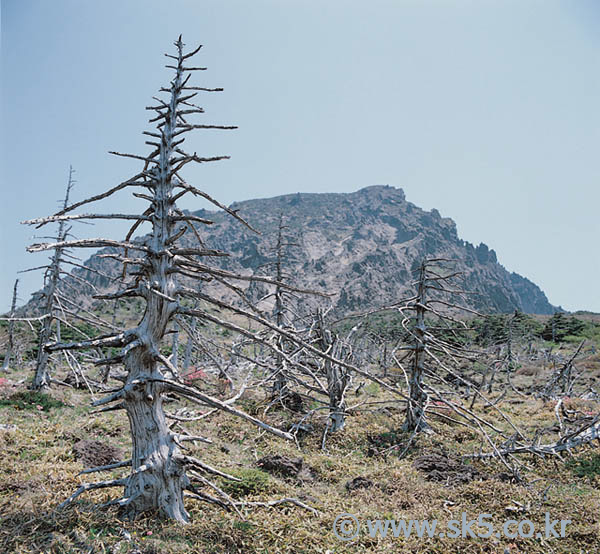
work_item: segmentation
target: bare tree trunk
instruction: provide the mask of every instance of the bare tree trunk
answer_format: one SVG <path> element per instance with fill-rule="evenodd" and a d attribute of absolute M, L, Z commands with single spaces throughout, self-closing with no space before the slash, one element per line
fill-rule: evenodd
<path fill-rule="evenodd" d="M 427 397 L 423 389 L 423 375 L 425 370 L 426 332 L 425 320 L 426 286 L 426 266 L 424 261 L 420 268 L 416 306 L 416 324 L 413 329 L 414 341 L 414 349 L 411 369 L 409 379 L 409 400 L 407 408 L 406 420 L 404 424 L 404 429 L 411 432 L 420 430 L 428 427 L 425 421 L 424 407 Z"/>
<path fill-rule="evenodd" d="M 38 340 L 38 354 L 37 358 L 36 369 L 33 380 L 30 386 L 31 390 L 43 390 L 49 388 L 50 384 L 50 376 L 48 366 L 49 354 L 44 349 L 44 345 L 49 341 L 51 334 L 51 318 L 47 318 L 42 321 L 42 328 L 41 328 Z"/>
<path fill-rule="evenodd" d="M 189 484 L 184 468 L 178 460 L 182 456 L 165 419 L 161 395 L 163 391 L 160 384 L 152 381 L 164 379 L 157 364 L 161 340 L 164 336 L 169 321 L 178 308 L 177 302 L 167 299 L 175 297 L 176 285 L 171 268 L 171 262 L 166 253 L 174 233 L 174 222 L 171 216 L 173 183 L 171 158 L 174 151 L 174 135 L 178 122 L 177 113 L 182 84 L 183 62 L 182 42 L 180 38 L 177 43 L 178 50 L 176 76 L 172 82 L 170 103 L 165 115 L 160 145 L 159 163 L 152 171 L 154 184 L 152 232 L 147 259 L 148 282 L 152 285 L 154 292 L 146 295 L 146 309 L 142 320 L 137 329 L 137 338 L 135 346 L 127 351 L 124 361 L 128 376 L 125 388 L 129 390 L 124 399 L 124 405 L 129 419 L 133 441 L 132 462 L 132 472 L 125 489 L 129 513 L 134 516 L 150 509 L 158 509 L 162 514 L 181 522 L 189 522 L 189 516 L 184 506 L 183 495 Z"/>
<path fill-rule="evenodd" d="M 112 313 L 111 322 L 112 327 L 116 327 L 117 315 L 119 304 L 119 298 L 115 298 L 113 305 L 113 309 Z M 107 383 L 110 376 L 111 368 L 111 364 L 105 365 L 100 377 L 102 383 L 105 384 Z M 117 292 L 119 293 L 122 291 L 122 287 L 123 283 L 119 281 Z"/>
<path fill-rule="evenodd" d="M 287 387 L 287 379 L 284 370 L 283 357 L 278 351 L 276 354 L 276 365 L 275 369 L 276 373 L 275 380 L 273 387 L 273 395 L 277 398 L 284 398 Z M 283 216 L 281 213 L 279 219 L 277 243 L 276 246 L 276 281 L 281 284 L 283 277 L 282 267 L 283 247 L 283 239 L 282 235 L 283 229 Z M 276 285 L 275 296 L 275 316 L 277 327 L 282 328 L 284 320 L 283 293 L 281 285 Z M 278 337 L 278 349 L 282 351 L 283 345 L 282 337 Z"/>
<path fill-rule="evenodd" d="M 179 336 L 179 325 L 176 320 L 173 325 L 174 329 L 172 341 L 172 352 L 170 360 L 173 368 L 178 369 L 179 362 L 178 361 Z M 178 377 L 175 374 L 174 377 Z"/>
<path fill-rule="evenodd" d="M 553 396 L 555 389 L 560 386 L 561 392 L 564 394 L 570 390 L 572 386 L 572 371 L 573 365 L 582 348 L 585 343 L 585 339 L 580 342 L 578 347 L 570 358 L 562 364 L 558 370 L 555 370 L 552 376 L 542 391 L 542 396 L 549 397 Z"/>
<path fill-rule="evenodd" d="M 17 298 L 18 284 L 19 280 L 17 279 L 14 284 L 10 315 L 11 320 L 9 321 L 8 328 L 8 349 L 5 355 L 2 367 L 2 371 L 7 371 L 9 367 L 10 360 L 14 352 L 14 323 L 13 319 L 16 307 Z"/>
<path fill-rule="evenodd" d="M 127 385 L 131 391 L 125 397 L 124 404 L 130 424 L 133 445 L 132 450 L 132 473 L 126 484 L 124 495 L 126 503 L 126 513 L 133 518 L 145 511 L 158 509 L 161 514 L 180 522 L 189 522 L 189 515 L 185 509 L 183 499 L 184 491 L 190 484 L 181 461 L 181 452 L 166 422 L 161 395 L 163 391 L 161 383 L 152 382 L 152 379 L 163 380 L 162 376 L 147 346 L 136 347 L 127 355 L 125 367 L 128 372 Z M 162 318 L 156 319 L 149 315 L 144 318 L 148 323 L 152 320 L 160 326 Z M 164 315 L 169 311 L 167 306 L 156 306 Z M 151 345 L 155 338 L 149 334 L 146 338 Z"/>
<path fill-rule="evenodd" d="M 387 377 L 388 363 L 388 361 L 387 342 L 384 342 L 382 357 L 382 361 L 383 377 Z"/>
<path fill-rule="evenodd" d="M 187 340 L 184 357 L 183 368 L 185 371 L 189 368 L 191 361 L 192 354 L 194 345 L 194 342 L 191 336 Z M 192 335 L 195 331 L 197 322 L 197 318 L 193 317 L 191 322 L 190 328 Z"/>
<path fill-rule="evenodd" d="M 345 422 L 345 393 L 347 385 L 347 376 L 345 371 L 337 364 L 333 363 L 326 358 L 324 362 L 329 396 L 329 414 L 332 432 L 343 429 Z M 326 328 L 323 316 L 323 312 L 319 309 L 317 312 L 318 324 L 321 346 L 323 352 L 327 353 L 331 356 L 335 356 L 333 350 L 335 347 L 334 340 L 330 331 Z"/>
<path fill-rule="evenodd" d="M 48 279 L 44 292 L 46 300 L 45 309 L 45 313 L 47 317 L 43 320 L 38 343 L 38 354 L 35 373 L 30 388 L 33 390 L 44 390 L 50 387 L 51 380 L 48 365 L 49 355 L 45 348 L 51 337 L 51 330 L 54 317 L 55 303 L 55 296 L 60 278 L 60 266 L 62 258 L 63 248 L 59 247 L 55 249 L 51 264 L 48 271 Z M 70 165 L 68 182 L 65 196 L 63 204 L 63 210 L 68 206 L 70 193 L 74 183 L 73 176 L 74 170 Z M 58 239 L 59 243 L 65 241 L 67 233 L 65 220 L 60 220 L 58 228 Z M 60 333 L 59 327 L 57 330 Z"/>

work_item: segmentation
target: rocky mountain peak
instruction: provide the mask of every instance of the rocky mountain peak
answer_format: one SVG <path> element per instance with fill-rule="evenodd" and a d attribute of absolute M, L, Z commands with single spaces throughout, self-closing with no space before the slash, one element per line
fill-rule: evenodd
<path fill-rule="evenodd" d="M 218 263 L 228 269 L 250 274 L 273 258 L 273 246 L 281 213 L 296 246 L 286 268 L 298 286 L 329 292 L 336 310 L 340 314 L 366 310 L 397 301 L 411 292 L 412 271 L 423 257 L 439 257 L 455 260 L 455 269 L 463 272 L 465 289 L 478 293 L 469 300 L 471 308 L 489 312 L 509 312 L 516 309 L 531 313 L 548 314 L 555 311 L 543 292 L 531 281 L 515 273 L 510 273 L 498 263 L 495 251 L 482 243 L 477 246 L 458 238 L 455 222 L 450 218 L 441 216 L 438 210 L 426 211 L 407 201 L 403 189 L 386 185 L 374 185 L 349 193 L 298 193 L 232 203 L 231 207 L 259 230 L 260 234 L 253 233 L 224 212 L 201 210 L 196 215 L 213 220 L 214 224 L 201 229 L 201 237 L 207 246 L 229 252 L 230 257 L 218 259 Z M 94 256 L 85 264 L 117 277 L 118 267 L 107 260 Z M 97 287 L 110 289 L 110 283 L 85 270 L 76 270 L 78 277 L 90 280 Z M 191 234 L 184 236 L 183 241 L 191 246 L 196 239 Z M 226 295 L 226 291 L 218 291 L 218 285 L 208 284 L 205 289 L 215 288 L 214 293 Z M 71 288 L 81 288 L 80 282 L 73 280 Z"/>

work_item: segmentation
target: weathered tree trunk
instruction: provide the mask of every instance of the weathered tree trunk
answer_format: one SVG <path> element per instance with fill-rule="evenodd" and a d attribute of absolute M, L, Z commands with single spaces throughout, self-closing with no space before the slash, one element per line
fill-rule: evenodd
<path fill-rule="evenodd" d="M 8 370 L 11 358 L 14 352 L 14 323 L 13 319 L 16 307 L 17 298 L 18 282 L 19 280 L 17 279 L 14 284 L 10 315 L 11 320 L 9 321 L 8 328 L 8 348 L 6 353 L 4 359 L 2 367 L 2 371 L 6 371 Z"/>
<path fill-rule="evenodd" d="M 288 387 L 288 380 L 285 371 L 283 356 L 277 351 L 275 358 L 275 380 L 273 386 L 273 397 L 283 399 L 286 395 Z M 279 215 L 275 265 L 276 281 L 281 284 L 284 279 L 283 269 L 284 247 L 283 231 L 284 227 L 283 222 L 283 214 Z M 275 320 L 278 328 L 282 328 L 284 323 L 284 309 L 283 288 L 278 283 L 275 287 Z M 285 346 L 282 336 L 277 336 L 277 347 L 282 352 Z"/>
<path fill-rule="evenodd" d="M 336 364 L 327 361 L 329 365 L 328 370 L 328 382 L 330 405 L 331 432 L 343 429 L 345 422 L 345 412 L 346 406 L 344 396 L 346 386 L 345 372 Z"/>
<path fill-rule="evenodd" d="M 42 320 L 42 324 L 39 337 L 38 346 L 38 353 L 35 373 L 29 389 L 36 390 L 44 390 L 50 387 L 51 379 L 48 365 L 49 355 L 45 348 L 51 337 L 51 330 L 54 317 L 55 300 L 55 296 L 60 278 L 60 266 L 62 258 L 63 248 L 57 247 L 54 252 L 50 266 L 48 270 L 48 279 L 44 292 L 46 300 L 45 307 L 45 312 L 46 318 Z M 74 169 L 70 165 L 69 172 L 69 177 L 65 196 L 63 204 L 63 210 L 68 206 L 70 193 L 74 183 L 73 178 Z M 58 228 L 58 243 L 63 242 L 67 236 L 66 221 L 60 220 Z"/>
<path fill-rule="evenodd" d="M 563 363 L 559 368 L 555 370 L 542 392 L 542 396 L 549 397 L 553 396 L 556 388 L 560 386 L 561 391 L 563 394 L 570 393 L 572 386 L 572 373 L 573 365 L 582 348 L 585 343 L 585 339 L 580 342 L 578 347 L 570 358 Z"/>
<path fill-rule="evenodd" d="M 51 336 L 54 311 L 54 297 L 59 277 L 59 271 L 61 250 L 57 249 L 54 254 L 51 266 L 49 272 L 49 278 L 44 293 L 46 297 L 45 310 L 46 318 L 42 319 L 38 343 L 38 352 L 35 372 L 30 388 L 37 391 L 49 388 L 51 380 L 48 364 L 49 360 L 49 354 L 44 347 L 50 340 Z"/>
<path fill-rule="evenodd" d="M 125 511 L 132 519 L 139 514 L 151 510 L 156 510 L 162 515 L 183 523 L 190 521 L 184 506 L 184 490 L 189 487 L 190 483 L 181 460 L 180 450 L 166 422 L 162 401 L 162 385 L 151 380 L 159 380 L 163 378 L 146 346 L 133 349 L 127 358 L 125 365 L 129 375 L 127 382 L 129 389 L 124 398 L 124 405 L 129 419 L 132 439 L 132 472 L 125 487 L 124 497 Z"/>
<path fill-rule="evenodd" d="M 187 341 L 184 355 L 183 368 L 185 371 L 189 368 L 191 361 L 194 345 L 194 341 L 190 335 Z M 192 335 L 195 331 L 197 322 L 197 318 L 193 317 L 191 322 L 190 328 Z"/>
<path fill-rule="evenodd" d="M 48 317 L 42 321 L 42 327 L 39 335 L 38 344 L 38 353 L 35 373 L 30 388 L 37 391 L 44 390 L 50 387 L 50 375 L 48 367 L 49 354 L 44 349 L 44 345 L 49 341 L 51 334 L 51 318 Z"/>
<path fill-rule="evenodd" d="M 172 352 L 170 360 L 172 367 L 178 370 L 179 361 L 178 359 L 179 337 L 179 325 L 176 320 L 173 325 L 174 333 L 173 331 L 172 346 Z M 177 378 L 178 374 L 173 375 L 173 377 Z"/>
<path fill-rule="evenodd" d="M 329 414 L 332 432 L 343 429 L 345 422 L 345 393 L 347 386 L 347 372 L 337 364 L 333 363 L 326 358 L 324 362 L 329 396 Z M 334 340 L 330 331 L 326 328 L 322 310 L 317 310 L 318 325 L 322 351 L 332 356 L 336 356 L 333 351 L 335 347 Z"/>
<path fill-rule="evenodd" d="M 127 510 L 132 516 L 153 509 L 177 521 L 186 522 L 190 519 L 183 505 L 183 491 L 190 483 L 179 460 L 180 454 L 179 449 L 166 423 L 162 403 L 162 388 L 156 381 L 164 378 L 157 365 L 160 346 L 170 319 L 177 310 L 177 302 L 168 300 L 174 297 L 176 290 L 168 249 L 174 226 L 171 210 L 174 203 L 172 196 L 174 185 L 172 174 L 173 135 L 177 126 L 178 99 L 181 91 L 183 62 L 182 45 L 179 40 L 176 78 L 172 82 L 171 97 L 162 133 L 158 166 L 152 170 L 154 186 L 151 247 L 147 257 L 147 281 L 153 289 L 146 294 L 146 308 L 144 316 L 136 331 L 137 341 L 127 353 L 124 362 L 128 375 L 125 387 L 124 407 L 128 415 L 133 443 L 132 458 L 132 474 L 127 483 L 125 494 L 128 503 Z"/>
<path fill-rule="evenodd" d="M 405 431 L 418 431 L 428 427 L 425 421 L 424 405 L 427 399 L 427 396 L 423 389 L 423 377 L 425 369 L 426 345 L 425 307 L 426 299 L 426 266 L 424 261 L 420 268 L 416 306 L 416 323 L 413 329 L 414 340 L 413 349 L 414 347 L 411 369 L 409 379 L 409 399 L 404 427 Z"/>

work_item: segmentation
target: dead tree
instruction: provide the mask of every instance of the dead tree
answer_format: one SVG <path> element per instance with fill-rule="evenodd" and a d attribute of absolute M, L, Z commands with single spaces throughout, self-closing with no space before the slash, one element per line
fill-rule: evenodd
<path fill-rule="evenodd" d="M 515 454 L 532 454 L 543 458 L 548 455 L 554 455 L 562 460 L 561 454 L 566 452 L 572 455 L 574 450 L 588 445 L 594 441 L 600 440 L 600 416 L 588 416 L 583 423 L 580 419 L 568 429 L 562 429 L 557 440 L 552 443 L 540 444 L 540 432 L 536 434 L 531 440 L 527 440 L 523 437 L 517 441 L 515 436 L 504 445 L 488 453 L 481 452 L 462 457 L 474 459 L 507 458 Z"/>
<path fill-rule="evenodd" d="M 171 364 L 176 371 L 177 369 L 177 373 L 173 376 L 177 379 L 178 373 L 178 368 L 179 364 L 178 360 L 179 358 L 178 354 L 179 344 L 179 325 L 176 320 L 173 325 L 172 342 L 172 353 L 170 359 Z"/>
<path fill-rule="evenodd" d="M 387 341 L 384 340 L 383 347 L 381 352 L 380 361 L 380 365 L 383 371 L 383 376 L 385 377 L 387 376 L 388 364 L 388 345 Z"/>
<path fill-rule="evenodd" d="M 569 359 L 568 359 L 555 370 L 542 391 L 540 396 L 547 398 L 553 397 L 556 393 L 556 389 L 559 388 L 562 394 L 570 394 L 573 387 L 573 369 L 575 360 L 580 353 L 586 340 L 582 340 L 578 347 Z"/>
<path fill-rule="evenodd" d="M 183 367 L 183 371 L 187 370 L 190 366 L 194 345 L 192 339 L 188 338 L 185 349 Z M 192 321 L 191 332 L 194 333 L 195 331 L 196 320 L 195 317 Z"/>
<path fill-rule="evenodd" d="M 489 380 L 487 384 L 487 392 L 492 394 L 494 382 L 499 370 L 505 369 L 508 384 L 515 390 L 510 379 L 511 373 L 515 367 L 513 351 L 513 336 L 514 324 L 519 312 L 515 310 L 514 314 L 505 321 L 506 333 L 500 342 L 496 343 L 498 350 L 498 356 L 500 357 L 505 346 L 506 353 L 501 360 L 497 360 L 489 367 Z M 482 386 L 483 386 L 486 376 L 483 377 Z"/>
<path fill-rule="evenodd" d="M 109 256 L 132 268 L 132 278 L 120 292 L 95 296 L 106 299 L 140 297 L 145 301 L 145 311 L 137 327 L 120 332 L 113 331 L 93 339 L 70 343 L 45 344 L 44 352 L 85 348 L 121 348 L 119 355 L 97 361 L 98 365 L 123 364 L 126 371 L 124 382 L 114 393 L 93 403 L 104 411 L 124 409 L 128 415 L 132 439 L 132 455 L 129 475 L 118 479 L 82 485 L 63 505 L 67 505 L 87 490 L 116 486 L 123 487 L 123 498 L 113 501 L 132 517 L 152 509 L 179 522 L 188 522 L 189 516 L 184 505 L 184 492 L 197 499 L 233 507 L 230 498 L 198 472 L 224 475 L 200 460 L 183 453 L 180 447 L 181 440 L 192 440 L 170 429 L 163 408 L 165 394 L 182 396 L 191 401 L 239 416 L 275 435 L 292 440 L 292 436 L 234 408 L 231 404 L 235 399 L 221 401 L 175 379 L 167 379 L 166 372 L 177 373 L 172 364 L 160 351 L 169 325 L 177 316 L 192 316 L 244 334 L 256 335 L 224 320 L 204 308 L 185 308 L 179 301 L 180 297 L 194 298 L 224 310 L 229 309 L 239 312 L 235 307 L 178 282 L 178 274 L 187 278 L 250 281 L 257 279 L 275 285 L 273 279 L 238 275 L 204 263 L 203 259 L 224 256 L 228 253 L 205 247 L 195 224 L 211 225 L 212 221 L 181 211 L 175 202 L 188 193 L 206 199 L 251 228 L 240 216 L 182 178 L 179 172 L 189 163 L 204 163 L 227 159 L 227 156 L 204 157 L 186 152 L 182 145 L 187 133 L 195 129 L 234 129 L 234 126 L 195 124 L 188 122 L 189 115 L 203 113 L 203 109 L 190 101 L 201 91 L 220 91 L 189 85 L 190 74 L 206 68 L 189 66 L 189 60 L 200 48 L 184 54 L 182 39 L 178 37 L 175 55 L 166 54 L 174 61 L 166 66 L 175 72 L 169 87 L 161 88 L 169 97 L 165 100 L 156 97 L 156 104 L 147 108 L 157 113 L 150 121 L 157 124 L 154 130 L 144 132 L 152 151 L 146 155 L 113 152 L 113 154 L 142 161 L 143 169 L 133 177 L 105 192 L 66 207 L 54 216 L 27 222 L 40 225 L 79 219 L 120 219 L 134 221 L 133 225 L 123 241 L 102 238 L 84 239 L 32 245 L 30 251 L 81 247 L 94 248 L 110 246 L 120 249 L 122 253 Z M 141 191 L 133 193 L 151 204 L 142 214 L 94 214 L 68 215 L 76 208 L 107 197 L 126 188 Z M 151 224 L 151 233 L 142 240 L 132 240 L 133 234 L 143 222 Z M 179 239 L 190 231 L 196 238 L 196 246 L 182 246 Z M 211 496 L 199 489 L 207 486 L 218 492 L 222 499 Z"/>
<path fill-rule="evenodd" d="M 56 300 L 56 295 L 61 273 L 61 263 L 63 259 L 64 246 L 57 246 L 54 250 L 50 265 L 47 269 L 43 293 L 45 301 L 44 308 L 45 317 L 42 321 L 38 341 L 38 352 L 35 372 L 30 387 L 33 391 L 46 389 L 50 386 L 51 380 L 48 364 L 49 360 L 49 353 L 43 346 L 51 339 L 52 325 L 55 320 Z M 65 243 L 69 229 L 66 227 L 67 221 L 61 218 L 58 222 L 57 244 L 61 245 Z M 63 210 L 67 208 L 71 190 L 74 184 L 73 176 L 74 170 L 70 165 L 67 187 L 63 203 Z"/>
<path fill-rule="evenodd" d="M 323 359 L 324 371 L 326 377 L 329 400 L 329 428 L 333 432 L 343 429 L 345 422 L 346 403 L 345 398 L 346 392 L 351 381 L 348 371 L 342 366 L 328 359 Z M 319 309 L 316 314 L 316 327 L 318 339 L 321 349 L 326 353 L 336 358 L 344 358 L 342 351 L 343 346 L 340 340 L 326 325 L 323 310 Z"/>
<path fill-rule="evenodd" d="M 427 281 L 427 262 L 423 261 L 419 269 L 419 276 L 417 294 L 414 305 L 416 320 L 413 330 L 413 351 L 409 381 L 409 402 L 407 407 L 406 420 L 404 426 L 407 431 L 421 430 L 426 428 L 424 408 L 427 396 L 423 388 L 423 377 L 425 369 L 426 334 L 427 330 L 425 324 Z"/>
<path fill-rule="evenodd" d="M 19 280 L 17 278 L 14 284 L 13 291 L 13 295 L 12 299 L 11 308 L 8 325 L 8 347 L 3 360 L 2 371 L 7 371 L 10 365 L 10 361 L 15 349 L 14 342 L 14 326 L 15 322 L 13 318 L 15 313 L 17 298 L 18 284 Z"/>
<path fill-rule="evenodd" d="M 272 292 L 265 294 L 260 298 L 259 303 L 273 298 L 273 319 L 277 327 L 293 329 L 295 316 L 292 306 L 296 296 L 284 284 L 294 280 L 287 269 L 290 260 L 294 257 L 293 248 L 299 246 L 290 235 L 290 228 L 285 223 L 284 214 L 280 213 L 278 217 L 277 230 L 275 241 L 268 254 L 271 259 L 254 270 L 257 275 L 266 270 L 268 274 L 273 274 L 277 284 L 271 288 Z M 275 353 L 273 373 L 273 381 L 272 396 L 275 401 L 286 404 L 286 397 L 289 392 L 289 370 L 282 354 Z M 279 333 L 274 336 L 278 350 L 282 352 L 286 350 L 288 342 Z"/>
<path fill-rule="evenodd" d="M 190 325 L 190 334 L 193 336 L 189 337 L 186 343 L 185 351 L 184 353 L 183 370 L 187 371 L 190 365 L 192 359 L 192 355 L 194 348 L 194 339 L 192 338 L 194 336 L 196 329 L 197 322 L 197 318 L 192 318 Z"/>
<path fill-rule="evenodd" d="M 283 271 L 284 245 L 283 232 L 284 228 L 283 221 L 283 214 L 280 214 L 278 226 L 275 267 L 276 271 L 276 278 L 278 282 L 283 282 Z M 276 364 L 275 371 L 276 371 L 273 394 L 279 397 L 285 396 L 285 392 L 287 385 L 287 380 L 284 371 L 284 362 L 282 356 L 276 353 Z M 280 285 L 276 285 L 275 290 L 275 302 L 274 311 L 276 326 L 282 327 L 284 323 L 284 308 L 283 289 Z M 278 345 L 281 350 L 284 346 L 280 336 L 278 336 Z"/>
<path fill-rule="evenodd" d="M 464 295 L 465 291 L 449 288 L 451 280 L 460 274 L 455 272 L 443 274 L 437 267 L 448 259 L 423 259 L 418 269 L 418 277 L 416 281 L 416 295 L 401 303 L 397 308 L 404 317 L 402 324 L 410 338 L 410 345 L 397 349 L 406 351 L 405 355 L 399 359 L 393 354 L 394 358 L 402 369 L 402 362 L 408 359 L 407 381 L 409 392 L 409 398 L 403 430 L 412 433 L 429 430 L 426 414 L 427 405 L 432 400 L 444 402 L 443 396 L 432 385 L 425 382 L 425 377 L 429 376 L 432 380 L 446 384 L 449 375 L 451 382 L 469 386 L 468 382 L 449 366 L 456 366 L 459 359 L 472 358 L 474 353 L 466 350 L 459 343 L 459 330 L 466 327 L 465 323 L 453 316 L 452 311 L 473 311 L 451 301 L 453 297 Z M 436 326 L 427 322 L 428 317 L 435 320 Z M 441 305 L 441 310 L 435 305 Z"/>

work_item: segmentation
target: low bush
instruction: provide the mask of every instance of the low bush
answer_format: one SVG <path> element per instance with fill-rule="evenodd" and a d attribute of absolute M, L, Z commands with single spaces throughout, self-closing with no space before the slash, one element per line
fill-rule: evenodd
<path fill-rule="evenodd" d="M 59 408 L 67 406 L 63 402 L 54 398 L 47 394 L 35 391 L 20 391 L 6 398 L 0 399 L 0 407 L 11 407 L 18 410 L 28 410 L 49 411 L 53 408 Z"/>

